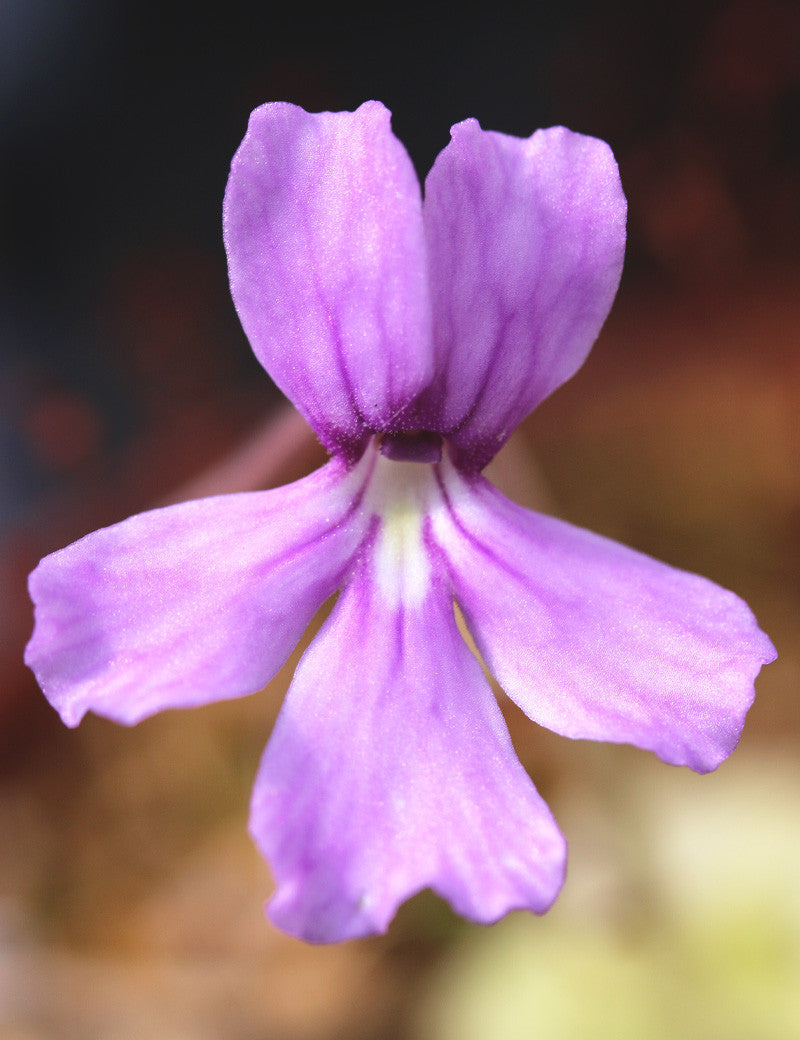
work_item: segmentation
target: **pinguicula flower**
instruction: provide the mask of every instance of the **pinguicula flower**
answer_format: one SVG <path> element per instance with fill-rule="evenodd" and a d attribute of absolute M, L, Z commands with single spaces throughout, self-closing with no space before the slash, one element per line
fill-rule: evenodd
<path fill-rule="evenodd" d="M 581 366 L 612 304 L 624 259 L 626 205 L 613 155 L 604 142 L 557 127 L 524 139 L 483 131 L 474 119 L 457 124 L 426 180 L 424 201 L 412 166 L 381 103 L 367 102 L 355 112 L 310 114 L 288 103 L 267 104 L 255 110 L 233 162 L 224 202 L 224 233 L 234 303 L 259 362 L 304 415 L 332 457 L 319 471 L 285 488 L 202 499 L 148 512 L 92 534 L 41 561 L 29 580 L 37 621 L 25 658 L 66 725 L 76 726 L 87 710 L 128 725 L 165 708 L 188 707 L 255 692 L 276 675 L 321 604 L 338 591 L 337 603 L 299 663 L 255 781 L 249 826 L 275 877 L 269 915 L 278 926 L 309 941 L 335 941 L 385 930 L 400 902 L 429 886 L 464 916 L 488 924 L 514 908 L 547 911 L 564 881 L 566 847 L 561 831 L 517 759 L 492 688 L 456 624 L 455 602 L 487 667 L 529 718 L 567 737 L 627 742 L 702 773 L 716 767 L 737 744 L 758 670 L 776 654 L 744 602 L 711 582 L 513 503 L 480 474 L 525 415 Z"/>

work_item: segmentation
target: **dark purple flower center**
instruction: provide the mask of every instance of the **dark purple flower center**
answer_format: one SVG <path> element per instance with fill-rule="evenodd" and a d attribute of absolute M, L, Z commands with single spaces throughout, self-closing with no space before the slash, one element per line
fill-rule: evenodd
<path fill-rule="evenodd" d="M 411 431 L 396 433 L 384 433 L 380 441 L 379 449 L 382 455 L 396 461 L 405 461 L 425 463 L 435 463 L 441 461 L 442 449 L 442 438 L 440 434 L 428 431 Z"/>

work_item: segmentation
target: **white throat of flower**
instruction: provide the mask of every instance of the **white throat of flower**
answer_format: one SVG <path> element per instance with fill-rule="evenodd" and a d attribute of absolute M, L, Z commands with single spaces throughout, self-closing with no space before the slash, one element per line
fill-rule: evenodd
<path fill-rule="evenodd" d="M 436 478 L 435 466 L 428 463 L 397 461 L 378 454 L 365 498 L 365 509 L 379 518 L 373 557 L 376 581 L 381 592 L 392 606 L 417 607 L 422 603 L 430 586 L 431 576 L 431 561 L 424 540 L 424 519 L 445 506 L 445 501 Z"/>

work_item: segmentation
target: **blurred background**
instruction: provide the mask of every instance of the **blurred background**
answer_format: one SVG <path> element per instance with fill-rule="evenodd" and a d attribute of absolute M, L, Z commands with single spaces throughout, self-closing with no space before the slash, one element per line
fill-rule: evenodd
<path fill-rule="evenodd" d="M 790 0 L 557 2 L 372 9 L 335 5 L 316 15 L 300 5 L 155 3 L 120 0 L 0 0 L 0 1036 L 7 1040 L 168 1038 L 172 1040 L 408 1040 L 660 1037 L 793 1040 L 800 1034 L 800 796 L 797 741 L 800 676 L 800 6 Z M 405 905 L 386 936 L 330 949 L 307 947 L 274 931 L 261 914 L 272 884 L 246 833 L 247 800 L 257 764 L 298 654 L 266 691 L 240 702 L 157 717 L 130 731 L 90 717 L 75 732 L 64 729 L 21 661 L 33 620 L 24 581 L 42 554 L 140 509 L 193 495 L 267 486 L 303 475 L 322 455 L 251 355 L 229 299 L 219 219 L 228 166 L 255 104 L 281 98 L 311 109 L 352 109 L 371 96 L 384 100 L 421 176 L 447 141 L 450 124 L 472 114 L 487 128 L 523 135 L 556 122 L 608 139 L 617 155 L 630 204 L 629 251 L 617 304 L 586 366 L 527 421 L 494 464 L 493 478 L 512 496 L 717 580 L 747 598 L 781 655 L 763 674 L 740 748 L 715 775 L 697 778 L 633 750 L 561 740 L 537 729 L 501 698 L 518 752 L 571 841 L 570 877 L 558 906 L 543 920 L 516 913 L 490 930 L 464 923 L 427 892 Z"/>

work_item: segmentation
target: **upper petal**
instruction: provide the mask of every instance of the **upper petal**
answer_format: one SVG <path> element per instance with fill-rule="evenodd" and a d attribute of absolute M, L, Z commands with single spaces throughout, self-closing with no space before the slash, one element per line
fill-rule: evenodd
<path fill-rule="evenodd" d="M 342 462 L 335 460 L 309 477 L 281 489 L 198 500 L 148 512 L 96 532 L 43 559 L 29 578 L 37 622 L 25 655 L 45 694 L 68 726 L 76 726 L 88 709 L 122 723 L 133 723 L 164 708 L 192 706 L 255 692 L 278 671 L 320 604 L 337 589 L 364 534 L 364 520 L 356 509 L 369 460 L 348 474 Z"/>
<path fill-rule="evenodd" d="M 420 425 L 450 433 L 462 466 L 479 470 L 495 453 L 522 418 L 580 367 L 600 330 L 616 293 L 624 257 L 626 205 L 613 155 L 606 143 L 559 127 L 538 131 L 526 140 L 482 130 L 472 118 L 452 127 L 452 140 L 439 155 L 426 181 L 424 212 L 432 284 L 436 377 L 420 403 Z"/>
<path fill-rule="evenodd" d="M 233 300 L 255 353 L 281 390 L 294 402 L 329 449 L 357 455 L 367 430 L 387 430 L 430 378 L 432 368 L 430 311 L 419 183 L 406 151 L 390 130 L 390 113 L 378 102 L 366 102 L 355 112 L 310 114 L 287 103 L 266 104 L 252 112 L 247 132 L 233 160 L 224 202 L 224 234 Z"/>
<path fill-rule="evenodd" d="M 438 516 L 433 535 L 448 557 L 455 595 L 484 659 L 505 690 L 534 721 L 568 737 L 628 742 L 657 753 L 665 762 L 688 765 L 701 773 L 716 767 L 735 747 L 754 694 L 753 682 L 763 664 L 775 659 L 774 649 L 743 600 L 703 578 L 675 569 L 615 542 L 513 504 L 480 477 L 467 484 L 450 471 L 446 482 L 452 512 Z"/>
<path fill-rule="evenodd" d="M 564 881 L 565 843 L 551 815 L 517 760 L 499 708 L 478 664 L 456 628 L 449 588 L 434 579 L 420 599 L 416 582 L 388 584 L 369 559 L 341 594 L 334 611 L 300 663 L 259 770 L 251 808 L 251 832 L 273 869 L 278 890 L 268 906 L 271 919 L 286 931 L 310 941 L 332 942 L 385 930 L 400 901 L 429 885 L 463 915 L 491 923 L 514 907 L 546 911 Z"/>

